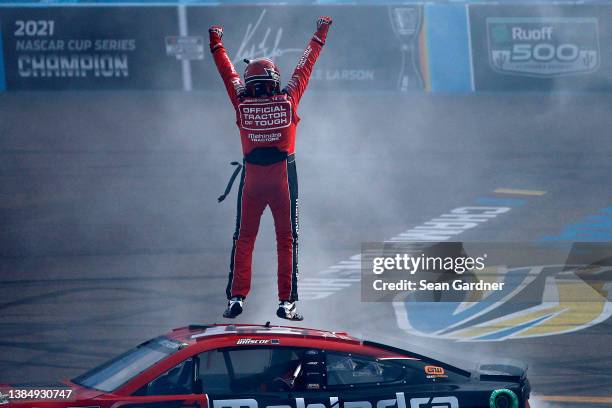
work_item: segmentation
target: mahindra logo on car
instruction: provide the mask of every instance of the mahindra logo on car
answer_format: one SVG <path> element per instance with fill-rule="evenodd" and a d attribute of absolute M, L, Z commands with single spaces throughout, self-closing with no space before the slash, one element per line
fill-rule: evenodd
<path fill-rule="evenodd" d="M 450 397 L 419 398 L 414 398 L 410 400 L 410 408 L 458 408 L 459 406 L 458 401 L 456 397 L 448 396 Z"/>
<path fill-rule="evenodd" d="M 403 392 L 398 392 L 395 399 L 386 399 L 375 401 L 375 407 L 371 401 L 348 401 L 341 403 L 338 397 L 330 397 L 329 407 L 338 408 L 407 408 L 405 396 Z M 459 408 L 458 398 L 452 396 L 447 396 L 443 397 L 430 397 L 413 398 L 409 400 L 409 408 Z M 256 399 L 228 399 L 226 400 L 213 400 L 213 408 L 260 408 Z M 319 403 L 306 404 L 304 398 L 295 398 L 295 405 L 281 405 L 267 406 L 264 408 L 327 408 L 326 405 Z"/>

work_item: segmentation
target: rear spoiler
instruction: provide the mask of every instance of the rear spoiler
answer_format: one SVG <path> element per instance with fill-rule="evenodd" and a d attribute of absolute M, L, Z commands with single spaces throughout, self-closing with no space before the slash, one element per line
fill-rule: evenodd
<path fill-rule="evenodd" d="M 478 367 L 478 373 L 481 380 L 490 381 L 507 381 L 520 382 L 525 380 L 528 367 L 525 363 L 515 363 L 511 364 L 483 364 Z"/>

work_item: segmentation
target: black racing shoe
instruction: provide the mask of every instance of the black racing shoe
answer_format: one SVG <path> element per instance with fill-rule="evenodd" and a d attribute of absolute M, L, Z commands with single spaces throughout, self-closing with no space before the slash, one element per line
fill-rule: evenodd
<path fill-rule="evenodd" d="M 243 310 L 243 304 L 244 298 L 240 297 L 232 297 L 228 302 L 227 309 L 223 312 L 223 317 L 228 318 L 234 318 L 241 314 Z"/>
<path fill-rule="evenodd" d="M 280 302 L 277 311 L 277 316 L 280 318 L 295 321 L 301 321 L 305 318 L 297 312 L 297 307 L 295 302 L 284 301 Z"/>

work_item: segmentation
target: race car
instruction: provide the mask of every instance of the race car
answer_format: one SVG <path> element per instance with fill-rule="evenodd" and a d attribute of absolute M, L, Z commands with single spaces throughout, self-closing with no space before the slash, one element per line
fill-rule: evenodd
<path fill-rule="evenodd" d="M 11 407 L 62 408 L 75 407 L 104 408 L 529 408 L 530 387 L 524 367 L 501 365 L 481 366 L 479 370 L 468 370 L 401 349 L 352 337 L 345 333 L 295 327 L 267 325 L 192 325 L 175 329 L 169 333 L 145 342 L 121 355 L 73 379 L 47 386 L 17 385 L 1 387 L 0 403 Z"/>

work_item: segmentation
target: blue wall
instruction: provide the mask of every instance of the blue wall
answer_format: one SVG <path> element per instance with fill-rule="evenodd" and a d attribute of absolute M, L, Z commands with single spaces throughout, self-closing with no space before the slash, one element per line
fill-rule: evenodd
<path fill-rule="evenodd" d="M 425 5 L 425 13 L 426 35 L 430 86 L 430 90 L 434 92 L 470 92 L 474 90 L 473 86 L 469 34 L 467 6 L 462 4 L 430 4 Z"/>

